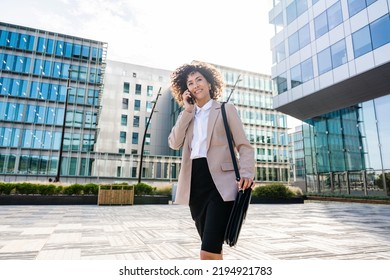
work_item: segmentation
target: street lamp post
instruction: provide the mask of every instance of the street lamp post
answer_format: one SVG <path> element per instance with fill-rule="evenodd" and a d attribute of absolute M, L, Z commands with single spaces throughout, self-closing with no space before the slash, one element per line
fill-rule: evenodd
<path fill-rule="evenodd" d="M 139 166 L 138 179 L 138 183 L 142 182 L 141 181 L 142 171 L 143 162 L 144 150 L 145 142 L 147 131 L 155 109 L 158 99 L 161 94 L 161 86 L 160 88 L 155 101 L 153 101 L 154 105 L 153 105 L 151 113 L 148 120 L 144 131 L 142 144 L 141 149 L 140 162 Z"/>
<path fill-rule="evenodd" d="M 67 86 L 65 100 L 64 115 L 62 127 L 61 141 L 60 142 L 59 156 L 57 168 L 57 174 L 54 180 L 54 182 L 60 182 L 60 176 L 62 160 L 63 145 L 65 128 L 66 122 L 66 113 L 68 105 L 68 101 L 69 91 L 71 89 L 70 84 L 70 74 L 72 71 L 71 67 L 70 69 L 69 67 L 68 72 Z"/>

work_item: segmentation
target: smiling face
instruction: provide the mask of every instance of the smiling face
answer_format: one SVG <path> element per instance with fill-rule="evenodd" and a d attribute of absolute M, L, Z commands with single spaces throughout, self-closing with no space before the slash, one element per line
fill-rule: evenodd
<path fill-rule="evenodd" d="M 201 106 L 211 99 L 210 94 L 210 89 L 211 85 L 210 84 L 202 74 L 198 72 L 193 72 L 188 75 L 187 80 L 187 87 L 188 89 L 195 98 L 198 105 L 199 106 Z"/>

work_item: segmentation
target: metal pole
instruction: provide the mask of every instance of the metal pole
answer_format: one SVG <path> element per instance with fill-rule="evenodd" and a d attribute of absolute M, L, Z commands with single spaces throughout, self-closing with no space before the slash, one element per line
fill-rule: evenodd
<path fill-rule="evenodd" d="M 239 74 L 235 83 L 232 89 L 231 90 L 231 91 L 226 101 L 226 103 L 228 102 L 230 98 L 236 87 L 236 86 L 241 80 L 240 78 L 241 74 Z"/>
<path fill-rule="evenodd" d="M 142 182 L 141 181 L 142 172 L 143 160 L 144 150 L 145 142 L 147 131 L 155 109 L 158 99 L 161 94 L 161 86 L 160 88 L 155 101 L 150 115 L 144 131 L 142 144 L 141 149 L 140 162 L 138 176 L 138 183 Z"/>
<path fill-rule="evenodd" d="M 68 70 L 68 73 L 67 86 L 65 100 L 64 115 L 62 127 L 62 131 L 60 145 L 59 156 L 57 170 L 57 174 L 54 180 L 54 182 L 60 182 L 60 176 L 62 160 L 63 145 L 65 128 L 66 120 L 66 113 L 68 105 L 68 101 L 69 91 L 71 89 L 70 84 L 70 74 L 72 71 L 70 67 Z"/>

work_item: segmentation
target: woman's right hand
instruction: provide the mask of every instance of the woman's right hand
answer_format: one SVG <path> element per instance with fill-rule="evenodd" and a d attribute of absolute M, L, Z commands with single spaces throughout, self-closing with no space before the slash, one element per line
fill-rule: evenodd
<path fill-rule="evenodd" d="M 189 101 L 190 97 L 195 103 L 195 101 L 192 96 L 189 90 L 187 90 L 183 93 L 182 97 L 183 96 L 184 109 L 188 112 L 191 113 L 194 109 L 194 102 L 192 105 Z"/>

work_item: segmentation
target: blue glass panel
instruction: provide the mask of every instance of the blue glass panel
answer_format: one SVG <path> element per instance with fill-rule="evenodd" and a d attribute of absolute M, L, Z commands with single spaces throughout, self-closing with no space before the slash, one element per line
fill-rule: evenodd
<path fill-rule="evenodd" d="M 318 61 L 318 71 L 320 75 L 331 70 L 332 68 L 332 62 L 331 57 L 330 48 L 328 48 L 322 51 L 323 52 L 318 53 L 317 57 Z"/>
<path fill-rule="evenodd" d="M 83 59 L 89 59 L 89 57 L 90 47 L 88 46 L 83 45 L 82 47 L 82 51 L 81 55 Z"/>
<path fill-rule="evenodd" d="M 77 58 L 81 57 L 81 45 L 77 44 L 73 44 L 73 48 L 72 55 L 73 57 L 77 57 Z"/>
<path fill-rule="evenodd" d="M 342 40 L 338 42 L 331 46 L 332 62 L 332 67 L 335 68 L 347 62 L 347 55 L 345 43 L 345 40 Z"/>
<path fill-rule="evenodd" d="M 295 1 L 288 5 L 286 10 L 287 16 L 287 24 L 289 24 L 296 19 L 297 15 L 297 9 Z"/>
<path fill-rule="evenodd" d="M 366 26 L 352 34 L 353 47 L 354 51 L 354 57 L 356 58 L 370 51 L 372 51 L 371 37 L 370 36 L 369 26 Z"/>
<path fill-rule="evenodd" d="M 314 76 L 313 71 L 313 67 L 312 60 L 311 58 L 301 63 L 301 70 L 302 78 L 302 82 L 305 82 L 309 80 L 313 79 Z"/>
<path fill-rule="evenodd" d="M 329 30 L 331 30 L 335 27 L 342 23 L 343 21 L 342 11 L 340 1 L 338 1 L 338 2 L 331 6 L 327 11 L 328 24 Z"/>
<path fill-rule="evenodd" d="M 47 39 L 46 44 L 47 42 L 46 49 L 46 53 L 49 54 L 53 54 L 54 52 L 54 40 L 50 39 Z"/>
<path fill-rule="evenodd" d="M 72 55 L 72 50 L 73 44 L 68 42 L 66 43 L 65 44 L 65 56 L 70 58 Z"/>
<path fill-rule="evenodd" d="M 288 40 L 289 50 L 289 54 L 291 55 L 299 50 L 299 41 L 298 32 L 295 32 L 295 33 L 290 36 L 289 36 Z"/>
<path fill-rule="evenodd" d="M 299 64 L 292 68 L 291 69 L 291 73 L 290 71 L 291 79 L 291 88 L 293 88 L 302 84 L 301 69 L 300 65 Z"/>
<path fill-rule="evenodd" d="M 326 12 L 324 12 L 318 16 L 314 19 L 315 32 L 316 38 L 318 38 L 325 34 L 327 31 L 328 33 L 328 28 L 327 17 Z"/>
<path fill-rule="evenodd" d="M 371 35 L 372 41 L 373 49 L 375 49 L 390 42 L 390 19 L 389 14 L 387 14 L 374 22 L 370 24 Z"/>
<path fill-rule="evenodd" d="M 56 49 L 55 54 L 58 56 L 63 56 L 64 54 L 64 42 L 62 41 L 57 41 L 56 45 Z"/>
<path fill-rule="evenodd" d="M 43 69 L 43 61 L 39 59 L 35 59 L 34 64 L 33 74 L 38 75 L 40 75 Z"/>
<path fill-rule="evenodd" d="M 302 48 L 309 44 L 311 42 L 310 35 L 310 31 L 309 24 L 307 24 L 298 31 L 299 35 L 299 47 Z"/>
<path fill-rule="evenodd" d="M 362 10 L 366 7 L 366 0 L 348 0 L 348 2 L 349 16 L 351 17 L 356 14 Z"/>
<path fill-rule="evenodd" d="M 25 129 L 23 135 L 22 144 L 22 148 L 30 148 L 32 147 L 33 131 L 29 129 Z"/>
<path fill-rule="evenodd" d="M 297 8 L 296 7 L 297 11 L 297 17 L 298 17 L 306 11 L 308 7 L 307 2 L 307 0 L 298 0 L 296 1 L 295 1 Z"/>

